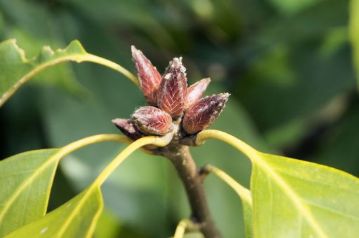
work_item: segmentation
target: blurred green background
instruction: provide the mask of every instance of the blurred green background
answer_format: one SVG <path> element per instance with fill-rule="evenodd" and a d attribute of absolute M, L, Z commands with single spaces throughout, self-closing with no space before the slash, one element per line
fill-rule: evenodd
<path fill-rule="evenodd" d="M 190 83 L 208 76 L 213 79 L 209 93 L 227 91 L 232 94 L 229 105 L 213 128 L 220 129 L 239 137 L 259 149 L 328 165 L 359 175 L 359 100 L 349 37 L 349 2 L 337 0 L 187 0 L 183 1 L 145 0 L 0 0 L 0 39 L 16 38 L 19 45 L 26 50 L 28 58 L 34 57 L 44 44 L 55 48 L 64 47 L 73 39 L 79 39 L 88 52 L 110 59 L 134 71 L 130 53 L 130 44 L 144 51 L 161 72 L 173 56 L 183 56 Z M 144 101 L 138 89 L 124 77 L 104 67 L 91 64 L 67 64 L 46 71 L 24 87 L 0 109 L 0 158 L 33 149 L 61 146 L 83 137 L 99 133 L 118 133 L 110 121 L 117 117 L 127 118 Z M 137 152 L 116 172 L 103 187 L 106 210 L 100 221 L 94 237 L 168 237 L 173 233 L 178 220 L 189 216 L 189 209 L 180 182 L 168 161 Z M 57 174 L 49 208 L 57 207 L 85 187 L 121 148 L 116 144 L 99 144 L 84 149 L 63 161 Z M 205 184 L 215 220 L 225 237 L 244 237 L 240 201 L 233 192 L 214 178 L 209 177 Z M 248 187 L 250 164 L 245 158 L 223 143 L 211 141 L 193 151 L 197 164 L 211 163 L 223 169 Z"/>

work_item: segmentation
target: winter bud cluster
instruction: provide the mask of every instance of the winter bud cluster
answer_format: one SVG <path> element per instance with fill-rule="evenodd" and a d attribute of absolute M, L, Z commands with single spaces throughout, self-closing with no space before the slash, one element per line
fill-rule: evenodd
<path fill-rule="evenodd" d="M 137 70 L 140 83 L 140 87 L 148 104 L 135 110 L 130 119 L 114 119 L 113 122 L 125 135 L 134 140 L 144 136 L 151 135 L 163 136 L 173 130 L 175 123 L 183 135 L 193 135 L 209 127 L 216 119 L 224 108 L 229 96 L 229 93 L 222 93 L 210 96 L 202 97 L 206 89 L 210 82 L 210 78 L 203 79 L 189 86 L 187 84 L 186 68 L 183 66 L 181 57 L 172 59 L 162 76 L 141 51 L 132 46 L 131 49 L 134 62 Z"/>

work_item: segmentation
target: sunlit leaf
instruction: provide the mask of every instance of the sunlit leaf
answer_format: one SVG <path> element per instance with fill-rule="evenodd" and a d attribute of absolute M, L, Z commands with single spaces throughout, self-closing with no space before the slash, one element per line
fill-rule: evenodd
<path fill-rule="evenodd" d="M 251 179 L 251 190 L 253 202 L 253 227 L 254 237 L 271 237 L 275 238 L 286 237 L 346 237 L 356 237 L 359 232 L 359 179 L 347 173 L 328 167 L 317 164 L 259 152 L 240 140 L 226 133 L 214 130 L 208 130 L 198 134 L 197 138 L 199 143 L 208 138 L 215 138 L 223 141 L 233 146 L 248 156 L 252 163 L 253 167 Z"/>
<path fill-rule="evenodd" d="M 254 221 L 254 227 L 255 235 L 259 237 L 347 237 L 355 237 L 359 232 L 359 179 L 338 170 L 316 164 L 268 154 L 259 153 L 257 162 L 254 163 L 251 185 L 253 197 Z"/>
<path fill-rule="evenodd" d="M 42 218 L 34 222 L 19 229 L 7 236 L 9 238 L 38 237 L 64 237 L 69 238 L 90 237 L 94 231 L 96 223 L 103 208 L 103 203 L 101 191 L 98 186 L 90 187 L 60 207 L 49 213 Z"/>
<path fill-rule="evenodd" d="M 114 141 L 121 142 L 125 141 L 124 137 L 116 134 L 104 134 L 87 137 L 69 144 L 59 149 L 52 149 L 32 151 L 13 156 L 0 162 L 0 186 L 3 190 L 0 194 L 0 235 L 1 237 L 16 229 L 41 217 L 46 213 L 50 192 L 52 185 L 56 168 L 60 159 L 73 151 L 93 143 L 108 141 Z"/>
<path fill-rule="evenodd" d="M 97 223 L 96 230 L 95 228 L 94 236 L 100 238 L 113 238 L 118 237 L 124 227 L 123 226 L 120 222 L 118 218 L 110 211 L 108 209 L 104 209 L 104 210 L 101 214 Z"/>
<path fill-rule="evenodd" d="M 93 183 L 86 189 L 78 195 L 60 207 L 49 213 L 44 217 L 17 230 L 10 234 L 8 237 L 22 237 L 26 236 L 35 237 L 39 236 L 44 237 L 66 237 L 70 238 L 85 237 L 91 237 L 95 229 L 95 226 L 103 208 L 103 201 L 100 187 L 118 166 L 132 153 L 143 146 L 150 144 L 163 147 L 168 144 L 172 138 L 172 135 L 168 135 L 163 137 L 152 137 L 150 136 L 139 139 L 128 146 L 112 160 L 110 164 L 105 167 Z M 90 138 L 94 141 L 103 137 L 95 136 Z M 75 142 L 74 144 L 82 144 L 84 143 Z M 85 141 L 90 140 L 85 138 Z"/>
<path fill-rule="evenodd" d="M 15 229 L 24 225 L 39 217 L 43 216 L 46 212 L 50 190 L 52 184 L 54 173 L 56 169 L 58 161 L 50 161 L 50 163 L 46 163 L 47 160 L 59 150 L 57 149 L 47 149 L 43 150 L 39 150 L 22 153 L 11 157 L 0 162 L 0 186 L 1 190 L 0 197 L 0 237 L 2 237 Z"/>

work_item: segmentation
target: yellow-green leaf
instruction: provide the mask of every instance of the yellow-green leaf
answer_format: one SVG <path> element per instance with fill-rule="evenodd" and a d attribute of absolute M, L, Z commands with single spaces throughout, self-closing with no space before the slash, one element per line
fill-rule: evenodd
<path fill-rule="evenodd" d="M 40 171 L 41 166 L 45 164 L 49 157 L 53 156 L 59 149 L 46 149 L 44 150 L 39 150 L 22 153 L 11 157 L 0 162 L 0 186 L 1 190 L 0 197 L 0 237 L 44 215 L 46 212 L 50 190 L 52 185 L 54 173 L 56 169 L 58 161 L 51 161 L 44 170 Z"/>
<path fill-rule="evenodd" d="M 359 180 L 353 176 L 335 169 L 321 165 L 269 154 L 257 153 L 253 168 L 251 186 L 253 198 L 254 220 L 254 231 L 256 237 L 271 237 L 275 238 L 286 237 L 338 237 L 347 238 L 356 237 L 359 233 Z"/>
<path fill-rule="evenodd" d="M 73 61 L 78 63 L 86 61 L 100 64 L 113 69 L 119 72 L 135 83 L 137 84 L 137 78 L 131 73 L 119 65 L 106 59 L 87 53 L 78 40 L 73 41 L 64 49 L 53 50 L 47 46 L 43 47 L 43 48 L 38 56 L 32 59 L 27 59 L 25 51 L 16 44 L 16 40 L 12 39 L 0 43 L 0 102 L 0 106 L 4 104 L 23 84 L 42 71 L 50 67 L 64 62 Z"/>
<path fill-rule="evenodd" d="M 92 184 L 87 189 L 70 201 L 43 217 L 46 208 L 55 169 L 60 159 L 66 155 L 80 148 L 93 143 L 108 141 L 127 142 L 127 137 L 114 134 L 104 134 L 87 137 L 74 142 L 51 153 L 44 154 L 43 156 L 31 156 L 32 151 L 4 160 L 0 165 L 0 169 L 8 172 L 4 178 L 0 177 L 0 186 L 2 182 L 8 189 L 8 193 L 0 201 L 1 206 L 0 216 L 2 216 L 0 229 L 2 233 L 2 237 L 13 231 L 8 237 L 22 237 L 26 236 L 35 237 L 39 236 L 44 237 L 71 237 L 75 238 L 80 237 L 88 237 L 93 233 L 96 222 L 103 207 L 102 195 L 100 189 L 100 187 L 107 178 L 130 154 L 143 146 L 150 144 L 158 146 L 165 146 L 172 140 L 172 134 L 162 137 L 144 137 L 132 143 L 127 147 L 106 167 Z M 23 219 L 18 214 L 29 219 L 24 223 L 14 222 L 15 219 Z M 33 192 L 32 186 L 39 188 L 28 196 L 27 191 Z M 11 180 L 19 180 L 16 184 L 11 184 Z M 36 215 L 28 215 L 36 209 Z M 40 157 L 41 161 L 36 163 L 38 157 Z M 52 171 L 51 176 L 45 176 Z M 18 157 L 23 158 L 20 162 Z M 46 201 L 39 204 L 37 204 L 42 201 Z M 5 216 L 10 217 L 7 220 Z"/>
<path fill-rule="evenodd" d="M 253 167 L 251 178 L 251 191 L 253 203 L 253 227 L 254 237 L 280 238 L 313 237 L 327 238 L 332 237 L 353 238 L 359 234 L 359 179 L 342 171 L 321 165 L 280 156 L 267 154 L 259 152 L 242 141 L 224 132 L 213 130 L 207 130 L 198 134 L 196 143 L 200 143 L 209 138 L 213 138 L 221 140 L 231 145 L 248 156 L 252 163 Z"/>
<path fill-rule="evenodd" d="M 6 238 L 42 237 L 47 238 L 64 237 L 68 238 L 89 237 L 93 234 L 95 227 L 97 221 L 103 208 L 103 203 L 101 191 L 99 187 L 90 187 L 69 201 L 40 219 L 15 231 L 7 236 Z"/>
<path fill-rule="evenodd" d="M 172 135 L 169 134 L 163 137 L 156 137 L 150 136 L 139 139 L 128 146 L 116 156 L 110 164 L 106 166 L 100 174 L 90 186 L 80 194 L 68 202 L 41 218 L 15 231 L 6 237 L 21 238 L 26 236 L 35 237 L 61 237 L 68 238 L 89 237 L 93 234 L 95 226 L 103 208 L 103 202 L 100 187 L 118 166 L 132 153 L 143 146 L 151 144 L 162 147 L 168 144 L 172 140 Z M 66 147 L 76 148 L 90 141 L 94 142 L 100 139 L 104 141 L 104 135 L 89 137 L 69 145 Z M 110 136 L 107 135 L 105 138 L 113 140 L 115 139 L 123 141 L 124 137 L 112 135 Z"/>
<path fill-rule="evenodd" d="M 87 137 L 69 144 L 59 149 L 52 149 L 32 151 L 19 154 L 6 159 L 0 162 L 0 186 L 3 190 L 0 194 L 0 238 L 12 231 L 45 215 L 52 185 L 55 171 L 57 167 L 59 160 L 70 153 L 89 144 L 108 141 L 112 141 L 123 142 L 127 140 L 125 137 L 115 134 L 102 134 L 88 137 Z"/>

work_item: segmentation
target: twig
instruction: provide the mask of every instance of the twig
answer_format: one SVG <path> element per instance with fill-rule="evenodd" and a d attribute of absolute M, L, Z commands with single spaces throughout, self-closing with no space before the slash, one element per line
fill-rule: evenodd
<path fill-rule="evenodd" d="M 168 145 L 162 152 L 162 156 L 163 155 L 168 158 L 173 164 L 176 169 L 183 184 L 185 188 L 192 212 L 192 216 L 191 216 L 193 223 L 198 225 L 200 230 L 206 238 L 220 238 L 221 236 L 216 227 L 213 221 L 209 210 L 208 205 L 201 178 L 196 165 L 189 151 L 188 146 L 178 145 L 180 144 Z"/>

